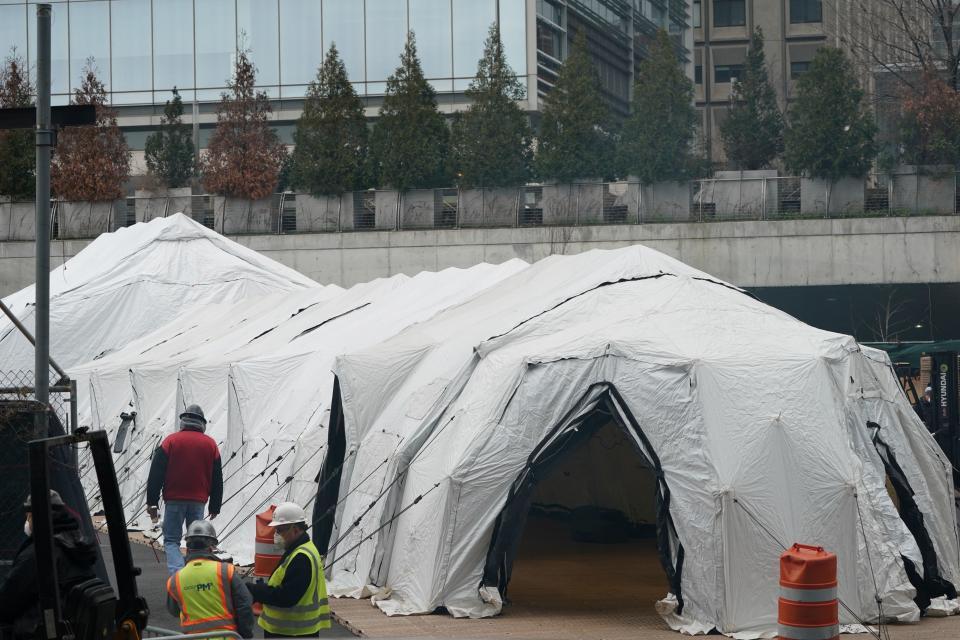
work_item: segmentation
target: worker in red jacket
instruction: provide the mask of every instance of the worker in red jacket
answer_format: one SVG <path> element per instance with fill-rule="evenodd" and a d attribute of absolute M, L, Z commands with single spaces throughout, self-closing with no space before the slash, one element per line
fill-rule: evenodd
<path fill-rule="evenodd" d="M 209 519 L 213 519 L 220 513 L 223 491 L 221 458 L 216 442 L 204 433 L 207 422 L 201 408 L 191 404 L 180 416 L 180 431 L 165 438 L 153 455 L 147 486 L 147 511 L 154 523 L 159 519 L 158 505 L 161 491 L 164 499 L 163 537 L 169 575 L 173 575 L 185 565 L 180 548 L 184 527 L 204 518 L 204 508 L 209 499 Z"/>

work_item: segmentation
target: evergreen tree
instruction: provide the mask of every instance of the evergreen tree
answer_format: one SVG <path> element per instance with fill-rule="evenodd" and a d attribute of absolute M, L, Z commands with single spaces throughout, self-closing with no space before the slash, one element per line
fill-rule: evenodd
<path fill-rule="evenodd" d="M 728 161 L 734 168 L 742 170 L 754 170 L 768 167 L 783 151 L 783 118 L 777 103 L 776 95 L 767 75 L 762 30 L 758 26 L 752 36 L 743 73 L 734 84 L 727 118 L 719 127 Z"/>
<path fill-rule="evenodd" d="M 875 125 L 863 102 L 864 93 L 846 55 L 839 49 L 824 47 L 817 52 L 809 69 L 798 81 L 796 100 L 789 110 L 785 141 L 787 168 L 792 172 L 832 181 L 845 177 L 861 177 L 869 171 L 874 151 Z"/>
<path fill-rule="evenodd" d="M 167 100 L 159 130 L 149 136 L 145 146 L 145 160 L 149 172 L 159 179 L 161 183 L 170 188 L 178 188 L 187 185 L 194 172 L 194 145 L 190 127 L 182 123 L 183 103 L 178 91 L 173 88 L 173 101 Z"/>
<path fill-rule="evenodd" d="M 589 57 L 584 32 L 580 31 L 576 37 L 571 51 L 561 66 L 556 84 L 546 97 L 541 120 L 535 168 L 543 179 L 567 182 L 580 178 L 604 178 L 614 174 L 613 143 L 609 110 L 602 97 L 598 74 Z"/>
<path fill-rule="evenodd" d="M 28 200 L 34 198 L 35 188 L 35 152 L 33 131 L 27 129 L 17 130 L 0 130 L 0 195 L 16 200 Z M 0 108 L 30 107 L 32 103 L 32 91 L 22 59 L 16 55 L 15 49 L 6 59 L 0 73 Z"/>
<path fill-rule="evenodd" d="M 410 31 L 401 59 L 401 64 L 387 80 L 386 94 L 379 118 L 371 137 L 371 155 L 381 184 L 403 191 L 410 189 L 442 187 L 449 184 L 448 160 L 449 150 L 449 130 L 443 116 L 438 112 L 435 91 L 425 79 L 417 53 L 414 34 Z"/>
<path fill-rule="evenodd" d="M 84 67 L 82 85 L 75 91 L 72 102 L 78 105 L 94 105 L 96 109 L 96 123 L 90 126 L 66 127 L 60 131 L 52 159 L 51 174 L 51 187 L 56 196 L 68 201 L 86 201 L 93 202 L 114 200 L 125 196 L 124 184 L 129 177 L 130 151 L 123 134 L 116 122 L 116 112 L 106 106 L 106 89 L 98 78 L 91 58 Z"/>
<path fill-rule="evenodd" d="M 203 184 L 207 191 L 225 196 L 255 200 L 270 196 L 278 186 L 279 174 L 286 155 L 286 149 L 274 130 L 269 127 L 268 118 L 271 108 L 265 92 L 255 90 L 255 69 L 247 53 L 242 51 L 237 58 L 234 75 L 228 82 L 229 91 L 222 94 L 217 110 L 217 126 L 209 142 L 206 155 L 202 160 Z"/>
<path fill-rule="evenodd" d="M 531 134 L 527 116 L 516 102 L 525 98 L 525 90 L 506 60 L 498 26 L 494 24 L 490 28 L 483 56 L 479 62 L 478 71 L 466 94 L 473 104 L 454 123 L 452 135 L 454 159 L 463 187 L 492 186 L 512 186 L 525 184 L 530 176 L 532 159 Z"/>
<path fill-rule="evenodd" d="M 650 48 L 648 56 L 639 66 L 630 117 L 624 127 L 620 148 L 621 168 L 628 173 L 637 176 L 646 184 L 669 180 L 683 180 L 695 172 L 695 162 L 692 155 L 692 144 L 699 118 L 693 103 L 693 85 L 683 71 L 666 30 L 660 29 Z"/>
<path fill-rule="evenodd" d="M 362 187 L 368 135 L 363 105 L 348 79 L 345 66 L 335 46 L 331 46 L 316 78 L 309 86 L 303 112 L 297 123 L 294 135 L 295 146 L 290 163 L 290 183 L 295 188 L 308 191 L 315 195 L 334 195 Z"/>

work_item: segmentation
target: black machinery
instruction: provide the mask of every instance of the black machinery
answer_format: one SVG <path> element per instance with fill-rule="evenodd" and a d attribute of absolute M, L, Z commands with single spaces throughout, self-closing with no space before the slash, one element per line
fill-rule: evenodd
<path fill-rule="evenodd" d="M 29 443 L 30 483 L 36 560 L 38 567 L 40 606 L 43 635 L 46 640 L 101 640 L 112 637 L 117 640 L 139 640 L 147 625 L 149 610 L 145 599 L 139 595 L 136 579 L 140 572 L 133 562 L 120 493 L 107 434 L 103 431 L 79 431 L 73 434 L 34 440 Z M 115 594 L 110 585 L 97 578 L 77 585 L 67 594 L 62 608 L 56 569 L 49 489 L 49 463 L 53 447 L 88 443 L 103 502 L 114 566 L 117 589 Z"/>

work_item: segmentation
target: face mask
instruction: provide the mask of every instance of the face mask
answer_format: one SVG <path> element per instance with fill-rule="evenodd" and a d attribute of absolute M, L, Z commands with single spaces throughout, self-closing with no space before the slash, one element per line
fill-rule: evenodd
<path fill-rule="evenodd" d="M 285 542 L 282 536 L 278 533 L 274 533 L 274 544 L 282 548 L 286 547 L 285 546 Z"/>
<path fill-rule="evenodd" d="M 32 529 L 31 522 L 27 519 L 24 524 L 24 528 L 23 528 L 25 536 L 31 537 L 32 535 Z"/>

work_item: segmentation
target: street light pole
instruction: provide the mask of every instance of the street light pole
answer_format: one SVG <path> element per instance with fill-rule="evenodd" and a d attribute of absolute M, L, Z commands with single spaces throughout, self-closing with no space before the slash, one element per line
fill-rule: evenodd
<path fill-rule="evenodd" d="M 49 289 L 50 219 L 50 162 L 53 139 L 50 105 L 51 79 L 51 19 L 52 9 L 50 4 L 38 4 L 36 9 L 37 27 L 37 95 L 36 118 L 36 263 L 35 286 L 35 399 L 41 405 L 36 417 L 37 437 L 46 437 L 48 429 L 47 409 L 49 401 Z"/>

